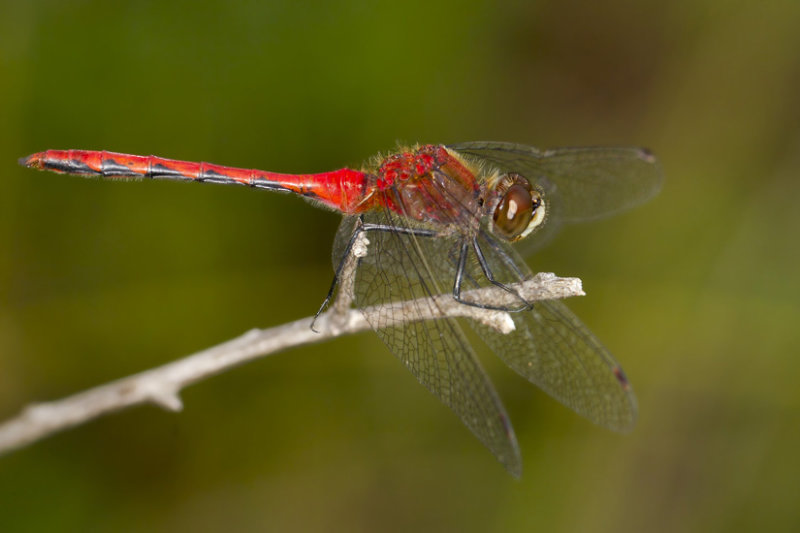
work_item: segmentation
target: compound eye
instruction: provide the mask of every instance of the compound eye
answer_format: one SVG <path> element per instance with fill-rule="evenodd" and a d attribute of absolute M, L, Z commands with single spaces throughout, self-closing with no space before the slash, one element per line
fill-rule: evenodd
<path fill-rule="evenodd" d="M 504 192 L 493 213 L 493 232 L 510 241 L 514 241 L 526 236 L 544 220 L 544 207 L 541 195 L 537 192 L 519 183 L 515 183 L 508 187 Z"/>

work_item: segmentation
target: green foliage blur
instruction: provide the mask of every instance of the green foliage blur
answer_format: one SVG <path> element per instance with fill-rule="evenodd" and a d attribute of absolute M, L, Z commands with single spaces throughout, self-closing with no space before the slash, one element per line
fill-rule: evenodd
<path fill-rule="evenodd" d="M 180 415 L 145 406 L 112 415 L 0 458 L 0 531 L 707 531 L 797 530 L 800 526 L 800 275 L 800 97 L 800 3 L 634 0 L 543 2 L 294 2 L 0 1 L 0 419 L 8 418 L 30 403 L 58 398 L 177 358 L 255 328 L 276 325 L 314 313 L 332 280 L 330 250 L 339 217 L 288 196 L 228 187 L 158 182 L 110 183 L 39 173 L 16 166 L 17 157 L 49 148 L 105 149 L 289 172 L 313 172 L 354 165 L 398 143 L 504 140 L 540 146 L 603 144 L 646 145 L 662 160 L 667 183 L 657 200 L 616 218 L 568 229 L 529 262 L 534 269 L 582 278 L 588 296 L 568 303 L 623 363 L 640 399 L 640 423 L 631 435 L 617 435 L 593 426 L 509 371 L 486 350 L 478 352 L 509 411 L 526 464 L 522 481 L 513 480 L 446 407 L 417 384 L 371 332 L 265 358 L 186 389 Z"/>

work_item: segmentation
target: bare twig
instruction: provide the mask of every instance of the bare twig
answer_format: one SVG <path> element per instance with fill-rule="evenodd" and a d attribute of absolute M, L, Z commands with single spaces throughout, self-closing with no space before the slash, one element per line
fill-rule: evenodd
<path fill-rule="evenodd" d="M 316 323 L 317 332 L 311 330 L 311 317 L 268 329 L 254 329 L 235 339 L 175 361 L 56 401 L 29 405 L 16 417 L 0 425 L 0 454 L 19 448 L 63 430 L 115 411 L 137 404 L 153 403 L 172 411 L 180 411 L 183 406 L 178 392 L 189 385 L 249 361 L 287 349 L 369 329 L 361 309 L 350 309 L 353 299 L 352 281 L 343 285 L 331 309 L 321 315 Z M 481 309 L 457 303 L 451 295 L 434 296 L 434 305 L 421 305 L 417 300 L 390 304 L 400 308 L 413 306 L 416 311 L 430 309 L 430 316 L 417 315 L 416 321 L 445 317 L 465 317 L 479 321 L 504 333 L 512 332 L 514 325 L 508 313 Z M 540 273 L 531 279 L 513 286 L 523 298 L 529 301 L 557 299 L 583 294 L 579 278 L 559 278 L 549 273 Z M 491 287 L 464 292 L 464 298 L 488 297 L 487 290 L 496 302 L 513 305 L 518 301 L 513 294 Z M 357 249 L 345 269 L 355 269 Z M 409 313 L 393 312 L 382 316 L 404 317 Z M 343 275 L 343 281 L 352 280 L 353 275 Z"/>

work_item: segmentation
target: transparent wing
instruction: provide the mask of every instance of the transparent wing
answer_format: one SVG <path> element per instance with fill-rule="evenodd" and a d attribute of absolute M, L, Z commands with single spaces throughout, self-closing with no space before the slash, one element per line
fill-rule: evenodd
<path fill-rule="evenodd" d="M 443 292 L 441 280 L 449 277 L 452 283 L 454 267 L 447 249 L 452 242 L 442 238 L 418 237 L 385 231 L 368 232 L 369 244 L 367 256 L 361 259 L 356 272 L 355 295 L 357 307 L 362 309 L 366 319 L 395 356 L 409 369 L 419 381 L 460 417 L 463 422 L 515 477 L 521 475 L 521 460 L 517 442 L 503 405 L 455 319 L 420 320 L 416 318 L 430 313 L 430 307 L 436 305 L 429 297 Z M 379 211 L 364 215 L 364 222 L 402 227 L 405 220 L 387 211 Z M 340 228 L 337 249 L 352 233 L 353 221 L 346 219 Z M 418 300 L 412 308 L 401 308 L 391 303 Z"/>
<path fill-rule="evenodd" d="M 661 170 L 654 156 L 645 149 L 630 147 L 602 147 L 564 148 L 543 150 L 519 144 L 496 142 L 468 142 L 448 146 L 461 153 L 483 159 L 504 170 L 518 173 L 542 187 L 548 195 L 557 199 L 560 205 L 559 214 L 565 222 L 576 222 L 601 218 L 638 205 L 653 197 L 660 190 L 663 179 Z"/>
<path fill-rule="evenodd" d="M 519 144 L 496 142 L 469 142 L 451 145 L 447 147 L 467 156 L 483 160 L 504 171 L 519 173 L 544 191 L 547 210 L 547 218 L 544 225 L 532 237 L 521 242 L 521 249 L 529 253 L 539 248 L 553 237 L 564 223 L 587 221 L 605 217 L 643 203 L 658 193 L 663 181 L 662 172 L 654 156 L 644 149 L 631 147 L 604 147 L 564 148 L 543 150 Z"/>
<path fill-rule="evenodd" d="M 565 405 L 597 424 L 615 431 L 626 432 L 635 425 L 637 410 L 635 397 L 622 369 L 608 351 L 583 323 L 559 300 L 536 301 L 532 310 L 510 313 L 517 329 L 507 335 L 476 322 L 470 322 L 473 328 L 487 345 L 511 368 Z M 531 277 L 531 272 L 516 253 L 506 244 L 481 238 L 481 248 L 496 278 L 507 284 Z M 474 271 L 468 278 L 475 278 L 480 274 Z"/>

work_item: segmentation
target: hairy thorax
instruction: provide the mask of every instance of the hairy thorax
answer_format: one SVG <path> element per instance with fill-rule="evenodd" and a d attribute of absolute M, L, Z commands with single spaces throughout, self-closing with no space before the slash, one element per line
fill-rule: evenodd
<path fill-rule="evenodd" d="M 482 200 L 480 196 L 481 189 L 475 171 L 459 157 L 442 146 L 427 145 L 393 155 L 383 160 L 377 168 L 376 204 L 390 209 L 396 213 L 421 222 L 439 226 L 444 230 L 471 231 L 477 228 L 481 216 Z"/>

